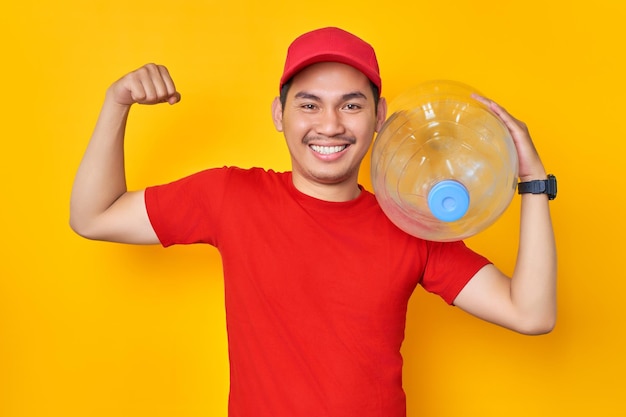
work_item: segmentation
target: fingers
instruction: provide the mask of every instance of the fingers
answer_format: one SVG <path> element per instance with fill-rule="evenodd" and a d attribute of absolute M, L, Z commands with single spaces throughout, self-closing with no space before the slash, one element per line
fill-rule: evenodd
<path fill-rule="evenodd" d="M 497 103 L 485 97 L 481 96 L 477 94 L 472 94 L 472 97 L 478 101 L 484 104 L 498 116 L 506 126 L 513 135 L 514 131 L 521 130 L 528 135 L 528 130 L 526 124 L 519 120 L 514 117 L 509 113 L 501 106 Z"/>
<path fill-rule="evenodd" d="M 519 120 L 514 117 L 500 105 L 492 100 L 477 94 L 472 94 L 472 97 L 478 101 L 486 105 L 505 125 L 511 134 L 515 139 L 520 139 L 520 136 L 526 136 L 529 141 L 530 139 L 530 135 L 527 127 L 525 123 Z"/>
<path fill-rule="evenodd" d="M 166 67 L 154 64 L 148 64 L 128 74 L 121 79 L 112 87 L 117 101 L 121 104 L 130 105 L 135 103 L 144 104 L 156 104 L 166 102 L 170 104 L 174 104 L 180 101 L 181 95 L 176 89 L 175 85 Z"/>
<path fill-rule="evenodd" d="M 133 98 L 137 103 L 144 104 L 153 104 L 167 102 L 173 105 L 180 100 L 180 95 L 176 90 L 174 83 L 166 67 L 154 64 L 148 64 L 136 71 L 137 79 L 136 88 L 133 92 Z"/>
<path fill-rule="evenodd" d="M 472 97 L 478 101 L 486 105 L 505 125 L 511 135 L 517 151 L 519 162 L 519 174 L 521 178 L 532 177 L 536 177 L 541 178 L 546 175 L 539 156 L 530 135 L 527 125 L 513 116 L 501 106 L 494 101 L 473 93 Z"/>

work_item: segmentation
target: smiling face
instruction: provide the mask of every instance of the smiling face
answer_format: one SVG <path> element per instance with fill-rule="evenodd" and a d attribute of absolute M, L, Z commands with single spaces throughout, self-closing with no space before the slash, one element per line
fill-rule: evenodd
<path fill-rule="evenodd" d="M 294 184 L 298 190 L 313 197 L 333 201 L 343 201 L 355 198 L 358 194 L 358 173 L 361 162 L 370 147 L 374 133 L 380 129 L 386 116 L 386 105 L 384 99 L 380 99 L 377 110 L 369 80 L 364 74 L 351 66 L 332 62 L 325 62 L 309 66 L 294 77 L 283 108 L 278 97 L 273 102 L 273 115 L 276 128 L 284 134 L 291 158 Z"/>

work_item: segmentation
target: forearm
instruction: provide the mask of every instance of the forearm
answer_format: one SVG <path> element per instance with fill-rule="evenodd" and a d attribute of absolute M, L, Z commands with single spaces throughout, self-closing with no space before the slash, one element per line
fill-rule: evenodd
<path fill-rule="evenodd" d="M 73 186 L 70 205 L 70 223 L 73 229 L 80 234 L 90 234 L 89 230 L 94 227 L 99 217 L 119 198 L 127 191 L 126 184 L 124 162 L 124 134 L 130 106 L 117 104 L 107 96 L 104 103 L 92 136 L 78 169 Z"/>
<path fill-rule="evenodd" d="M 488 266 L 480 270 L 459 294 L 455 300 L 456 305 L 479 317 L 522 333 L 531 334 L 539 334 L 551 331 L 556 321 L 556 252 L 554 235 L 550 217 L 549 200 L 547 194 L 522 194 L 520 234 L 517 258 L 512 278 L 508 277 L 493 266 Z M 483 97 L 475 96 L 477 100 L 488 106 L 502 121 L 507 127 L 515 144 L 518 156 L 520 181 L 546 179 L 545 170 L 532 141 L 526 125 L 512 116 L 504 109 L 496 103 Z"/>
<path fill-rule="evenodd" d="M 556 318 L 556 285 L 557 267 L 555 241 L 550 215 L 548 197 L 544 194 L 537 195 L 529 194 L 522 195 L 520 229 L 520 239 L 517 260 L 511 283 L 511 299 L 518 313 L 529 326 L 549 331 L 554 325 Z"/>
<path fill-rule="evenodd" d="M 127 74 L 111 85 L 107 91 L 103 106 L 91 139 L 78 169 L 73 187 L 70 204 L 70 225 L 79 234 L 87 238 L 128 243 L 140 243 L 145 244 L 158 243 L 158 239 L 149 220 L 143 191 L 127 192 L 124 162 L 124 137 L 126 124 L 131 105 L 136 103 L 145 105 L 164 103 L 174 104 L 180 101 L 180 95 L 177 91 L 167 69 L 162 65 L 148 64 Z"/>

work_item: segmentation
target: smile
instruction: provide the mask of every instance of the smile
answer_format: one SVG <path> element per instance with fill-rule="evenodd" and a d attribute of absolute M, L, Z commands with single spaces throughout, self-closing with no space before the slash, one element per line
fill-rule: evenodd
<path fill-rule="evenodd" d="M 348 145 L 332 146 L 331 146 L 310 145 L 311 149 L 316 152 L 324 155 L 328 155 L 341 152 L 342 151 L 348 147 Z"/>

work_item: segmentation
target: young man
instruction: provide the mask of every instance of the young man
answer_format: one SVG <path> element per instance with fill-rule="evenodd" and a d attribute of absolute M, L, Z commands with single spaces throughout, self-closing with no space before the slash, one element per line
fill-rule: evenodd
<path fill-rule="evenodd" d="M 552 330 L 556 313 L 556 256 L 547 195 L 530 193 L 522 195 L 521 232 L 515 271 L 511 279 L 461 242 L 439 243 L 424 241 L 401 232 L 384 216 L 373 195 L 358 185 L 357 174 L 363 158 L 386 117 L 386 101 L 380 96 L 381 84 L 375 53 L 368 43 L 338 28 L 324 28 L 302 35 L 291 44 L 280 83 L 281 97 L 273 100 L 273 118 L 277 130 L 283 132 L 291 158 L 292 172 L 278 173 L 270 170 L 229 168 L 210 169 L 172 183 L 131 192 L 126 189 L 123 156 L 125 122 L 132 104 L 177 103 L 181 98 L 164 66 L 149 64 L 121 78 L 109 88 L 95 130 L 77 174 L 71 200 L 71 227 L 86 238 L 130 243 L 153 244 L 209 243 L 219 248 L 223 261 L 231 374 L 229 416 L 278 416 L 397 417 L 405 415 L 405 398 L 401 383 L 401 349 L 408 299 L 417 284 L 475 316 L 522 333 L 539 334 Z M 518 150 L 521 181 L 546 180 L 546 173 L 524 124 L 487 99 L 477 98 L 491 107 L 509 129 Z"/>

